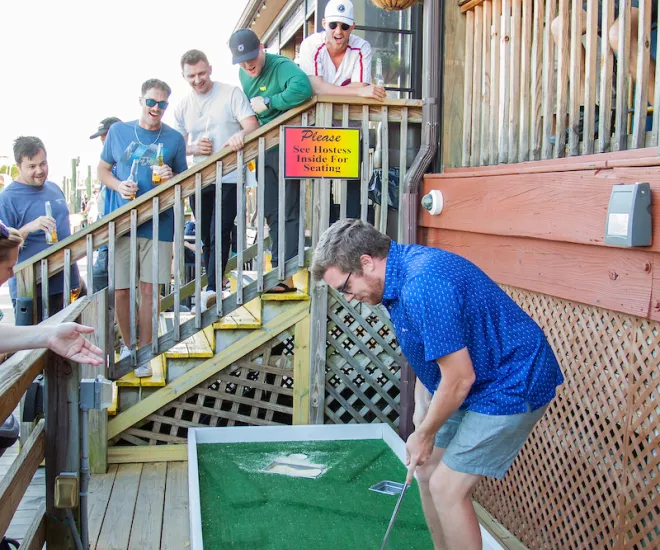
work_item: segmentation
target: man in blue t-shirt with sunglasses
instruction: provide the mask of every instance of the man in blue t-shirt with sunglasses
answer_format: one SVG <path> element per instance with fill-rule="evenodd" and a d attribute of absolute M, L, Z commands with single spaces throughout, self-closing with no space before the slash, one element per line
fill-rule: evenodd
<path fill-rule="evenodd" d="M 101 182 L 108 187 L 106 211 L 111 212 L 153 189 L 152 174 L 157 173 L 162 183 L 187 169 L 185 141 L 180 133 L 162 122 L 162 118 L 167 107 L 171 89 L 165 82 L 151 78 L 143 84 L 139 101 L 142 108 L 140 119 L 126 123 L 117 122 L 109 129 L 98 168 L 98 176 Z M 156 269 L 158 284 L 170 283 L 171 273 L 172 243 L 174 234 L 174 220 L 173 209 L 160 213 L 158 236 L 152 235 L 152 222 L 148 221 L 137 228 L 140 301 L 138 316 L 138 329 L 139 345 L 144 346 L 151 342 L 152 332 L 152 286 Z M 128 234 L 117 239 L 115 254 L 115 307 L 119 327 L 124 343 L 121 349 L 120 360 L 130 355 L 130 240 Z M 147 377 L 152 375 L 150 367 L 146 365 L 134 370 L 137 377 Z M 159 266 L 152 266 L 153 245 L 159 246 Z M 128 181 L 134 160 L 137 166 L 136 182 Z M 163 166 L 157 166 L 158 145 L 162 146 Z"/>

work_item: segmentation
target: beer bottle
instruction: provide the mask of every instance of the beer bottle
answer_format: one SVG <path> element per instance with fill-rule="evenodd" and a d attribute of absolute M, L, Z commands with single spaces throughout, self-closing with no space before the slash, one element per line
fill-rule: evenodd
<path fill-rule="evenodd" d="M 135 159 L 132 164 L 129 176 L 127 181 L 131 182 L 132 183 L 138 184 L 138 176 L 139 160 Z M 133 200 L 137 197 L 134 193 L 130 198 L 130 200 Z"/>
<path fill-rule="evenodd" d="M 44 231 L 45 233 L 46 242 L 49 244 L 53 244 L 58 242 L 57 230 L 47 230 L 49 231 Z M 45 210 L 46 216 L 53 218 L 51 203 L 47 200 L 45 203 Z"/>
<path fill-rule="evenodd" d="M 163 144 L 159 143 L 158 145 L 155 164 L 152 165 L 152 184 L 160 184 L 162 180 L 158 172 L 158 168 L 164 164 L 163 157 Z"/>
<path fill-rule="evenodd" d="M 376 62 L 376 70 L 374 79 L 374 83 L 376 86 L 383 87 L 385 86 L 384 78 L 383 75 L 382 60 L 380 56 L 378 56 Z"/>

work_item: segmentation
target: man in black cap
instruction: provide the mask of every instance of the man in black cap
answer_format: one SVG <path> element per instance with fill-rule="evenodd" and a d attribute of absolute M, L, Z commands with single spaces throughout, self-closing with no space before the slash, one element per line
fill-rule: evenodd
<path fill-rule="evenodd" d="M 313 96 L 313 91 L 308 76 L 290 59 L 284 56 L 267 53 L 256 34 L 251 29 L 239 29 L 232 34 L 229 42 L 234 64 L 240 65 L 239 76 L 240 82 L 261 125 L 264 125 L 290 109 L 303 103 Z M 265 209 L 264 214 L 269 227 L 272 245 L 271 249 L 273 269 L 278 265 L 278 192 L 279 170 L 279 147 L 266 151 L 265 164 Z M 300 190 L 298 181 L 287 180 L 285 195 L 285 258 L 281 261 L 286 261 L 297 254 L 298 244 Z M 270 292 L 287 292 L 293 290 L 292 281 L 284 281 Z"/>
<path fill-rule="evenodd" d="M 93 267 L 93 291 L 94 293 L 108 286 L 108 255 L 107 246 L 104 246 L 99 249 L 97 257 Z M 118 117 L 107 117 L 101 121 L 96 132 L 90 136 L 90 139 L 95 139 L 100 137 L 102 143 L 104 143 L 108 132 L 111 126 L 117 122 L 122 122 Z M 98 219 L 107 214 L 105 206 L 106 191 L 106 187 L 102 185 L 98 195 L 97 203 L 98 213 Z"/>

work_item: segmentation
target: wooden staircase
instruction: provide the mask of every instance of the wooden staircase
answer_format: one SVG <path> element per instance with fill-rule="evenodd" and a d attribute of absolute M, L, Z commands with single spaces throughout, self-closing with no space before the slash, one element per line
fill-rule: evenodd
<path fill-rule="evenodd" d="M 150 363 L 153 373 L 150 377 L 138 378 L 131 372 L 114 382 L 113 405 L 108 411 L 109 416 L 125 413 L 142 400 L 171 384 L 206 360 L 214 358 L 216 354 L 232 346 L 239 346 L 242 338 L 264 326 L 264 319 L 274 319 L 287 310 L 292 304 L 309 301 L 309 274 L 306 269 L 302 269 L 292 277 L 297 291 L 284 293 L 265 293 L 257 297 L 158 356 L 151 359 Z M 159 333 L 163 334 L 171 331 L 174 317 L 171 312 L 160 313 L 160 322 Z M 225 291 L 225 296 L 235 292 L 237 287 L 236 271 L 229 273 L 230 289 Z M 256 280 L 256 272 L 243 271 L 244 285 Z M 185 322 L 194 317 L 194 313 L 181 313 L 180 323 Z M 269 260 L 265 269 L 271 268 Z"/>

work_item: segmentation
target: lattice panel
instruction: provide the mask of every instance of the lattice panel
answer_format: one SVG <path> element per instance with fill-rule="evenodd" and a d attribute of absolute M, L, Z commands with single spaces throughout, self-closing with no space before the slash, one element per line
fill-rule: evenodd
<path fill-rule="evenodd" d="M 401 355 L 389 318 L 378 308 L 355 302 L 351 305 L 336 293 L 331 293 L 328 305 L 328 325 L 325 410 L 326 423 L 358 423 L 383 422 L 397 428 L 399 418 L 400 368 L 399 359 Z"/>
<path fill-rule="evenodd" d="M 122 440 L 135 445 L 173 444 L 186 443 L 187 428 L 207 426 L 292 425 L 293 405 L 293 360 L 294 338 L 291 332 L 285 331 L 228 368 L 223 370 L 146 418 L 141 425 L 134 426 L 121 434 Z"/>
<path fill-rule="evenodd" d="M 532 316 L 545 332 L 561 365 L 566 381 L 530 437 L 504 481 L 484 480 L 475 491 L 475 499 L 530 548 L 593 548 L 660 548 L 660 436 L 658 418 L 660 413 L 659 324 L 601 309 L 504 286 L 505 291 Z"/>

